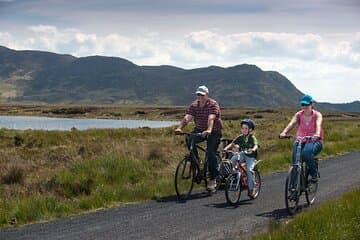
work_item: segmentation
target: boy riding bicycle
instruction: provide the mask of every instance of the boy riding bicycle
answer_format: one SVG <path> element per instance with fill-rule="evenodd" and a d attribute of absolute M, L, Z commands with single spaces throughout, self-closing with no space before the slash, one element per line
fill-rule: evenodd
<path fill-rule="evenodd" d="M 235 139 L 223 149 L 226 151 L 230 149 L 236 153 L 231 157 L 231 161 L 234 167 L 236 165 L 237 161 L 246 162 L 246 166 L 248 189 L 248 193 L 249 197 L 254 198 L 256 193 L 254 190 L 254 174 L 253 169 L 256 162 L 257 152 L 259 145 L 257 138 L 253 134 L 255 127 L 254 122 L 250 119 L 245 119 L 241 121 L 241 132 L 242 134 Z"/>

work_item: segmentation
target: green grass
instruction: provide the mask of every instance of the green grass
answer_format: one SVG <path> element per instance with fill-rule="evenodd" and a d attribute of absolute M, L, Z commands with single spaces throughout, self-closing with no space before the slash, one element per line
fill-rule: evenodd
<path fill-rule="evenodd" d="M 31 130 L 21 131 L 0 129 L 0 227 L 7 227 L 12 219 L 16 219 L 18 225 L 86 212 L 92 210 L 168 196 L 175 194 L 173 180 L 176 166 L 186 151 L 183 137 L 174 135 L 173 128 L 156 129 L 140 128 L 138 129 L 95 129 L 83 131 L 45 131 Z M 252 117 L 256 123 L 256 134 L 261 144 L 259 158 L 264 161 L 259 165 L 262 175 L 277 171 L 284 170 L 289 167 L 292 148 L 292 141 L 278 139 L 278 134 L 290 119 L 294 110 L 225 109 L 223 138 L 234 138 L 239 134 L 241 117 Z M 326 136 L 324 149 L 319 158 L 326 158 L 352 151 L 359 150 L 360 142 L 359 114 L 351 117 L 332 113 L 330 118 L 325 116 L 324 128 Z M 172 113 L 177 118 L 180 110 L 162 109 L 144 108 L 150 114 L 159 118 L 165 113 L 169 119 Z M 120 113 L 118 109 L 110 108 L 111 112 Z M 100 114 L 110 116 L 105 111 Z M 130 113 L 136 109 L 125 110 Z M 191 129 L 193 125 L 189 125 L 187 130 Z"/>
<path fill-rule="evenodd" d="M 356 240 L 360 239 L 360 207 L 359 209 L 360 201 L 360 187 L 356 190 L 346 194 L 339 199 L 325 202 L 319 207 L 313 210 L 298 214 L 294 220 L 284 224 L 273 224 L 269 233 L 259 235 L 252 238 L 254 240 L 279 240 L 296 239 L 300 240 L 304 239 L 333 240 Z"/>

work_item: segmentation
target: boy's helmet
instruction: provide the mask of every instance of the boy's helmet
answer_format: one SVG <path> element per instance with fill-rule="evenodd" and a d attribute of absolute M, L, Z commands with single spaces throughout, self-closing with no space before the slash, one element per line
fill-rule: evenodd
<path fill-rule="evenodd" d="M 253 130 L 255 129 L 255 125 L 254 121 L 253 121 L 250 119 L 245 119 L 241 121 L 241 125 L 245 124 L 248 125 L 249 128 Z"/>

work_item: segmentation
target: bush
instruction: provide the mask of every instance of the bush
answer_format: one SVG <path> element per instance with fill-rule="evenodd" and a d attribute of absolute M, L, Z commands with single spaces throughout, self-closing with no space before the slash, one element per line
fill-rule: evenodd
<path fill-rule="evenodd" d="M 24 170 L 21 168 L 17 166 L 11 166 L 8 170 L 6 174 L 1 178 L 1 182 L 5 184 L 20 184 L 24 182 Z"/>

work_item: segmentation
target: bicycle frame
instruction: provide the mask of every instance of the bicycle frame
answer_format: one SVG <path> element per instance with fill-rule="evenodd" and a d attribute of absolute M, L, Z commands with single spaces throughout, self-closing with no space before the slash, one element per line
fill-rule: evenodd
<path fill-rule="evenodd" d="M 292 166 L 298 168 L 298 176 L 296 176 L 296 180 L 295 184 L 300 184 L 300 185 L 295 187 L 299 188 L 300 186 L 300 193 L 299 195 L 306 190 L 305 183 L 306 183 L 305 176 L 305 172 L 304 170 L 306 166 L 307 168 L 307 164 L 303 161 L 301 153 L 303 146 L 303 140 L 305 140 L 305 144 L 310 141 L 311 141 L 312 137 L 313 136 L 305 136 L 303 137 L 297 137 L 295 142 L 297 143 L 296 158 L 295 163 L 292 164 Z"/>
<path fill-rule="evenodd" d="M 248 189 L 248 185 L 247 180 L 248 176 L 246 171 L 245 164 L 237 160 L 236 164 L 233 169 L 233 173 L 229 176 L 226 182 L 225 193 L 226 199 L 229 204 L 234 206 L 239 203 L 241 192 L 247 189 Z M 257 160 L 253 169 L 254 173 L 254 188 L 256 191 L 255 195 L 249 195 L 251 199 L 254 199 L 258 197 L 260 192 L 261 184 L 261 179 L 260 174 L 257 168 L 257 164 L 262 161 L 260 159 L 258 162 Z"/>
<path fill-rule="evenodd" d="M 286 207 L 288 211 L 291 215 L 295 213 L 298 207 L 299 198 L 304 191 L 306 195 L 306 200 L 309 205 L 314 202 L 317 189 L 317 183 L 311 183 L 308 179 L 308 167 L 306 163 L 302 158 L 301 152 L 302 152 L 303 145 L 312 140 L 312 136 L 305 136 L 301 137 L 296 137 L 295 142 L 297 144 L 296 149 L 295 162 L 291 166 L 286 180 L 285 189 L 285 199 Z M 288 136 L 285 138 L 292 138 L 292 136 Z"/>
<path fill-rule="evenodd" d="M 206 149 L 196 144 L 196 137 L 202 137 L 202 133 L 182 133 L 178 135 L 187 135 L 187 145 L 189 153 L 185 155 L 184 159 L 180 161 L 177 167 L 175 174 L 175 188 L 177 195 L 179 199 L 185 200 L 190 197 L 193 187 L 194 182 L 200 184 L 204 180 L 206 187 L 207 185 L 207 172 L 208 172 L 207 168 L 208 162 L 207 153 Z M 205 157 L 204 162 L 201 168 L 201 163 L 200 159 L 201 159 L 195 151 L 195 147 L 197 152 L 198 153 L 197 149 L 205 153 Z"/>
<path fill-rule="evenodd" d="M 207 150 L 195 143 L 195 137 L 202 137 L 201 133 L 188 133 L 185 135 L 189 136 L 190 142 L 189 147 L 190 161 L 195 165 L 197 172 L 196 178 L 198 179 L 196 182 L 200 183 L 203 178 L 207 177 L 206 176 L 207 168 L 207 161 L 208 163 L 207 156 Z M 200 160 L 199 156 L 196 156 L 195 152 L 195 148 L 205 153 L 205 157 L 204 164 L 202 169 L 200 167 Z M 202 171 L 200 170 L 203 170 L 203 174 Z"/>

